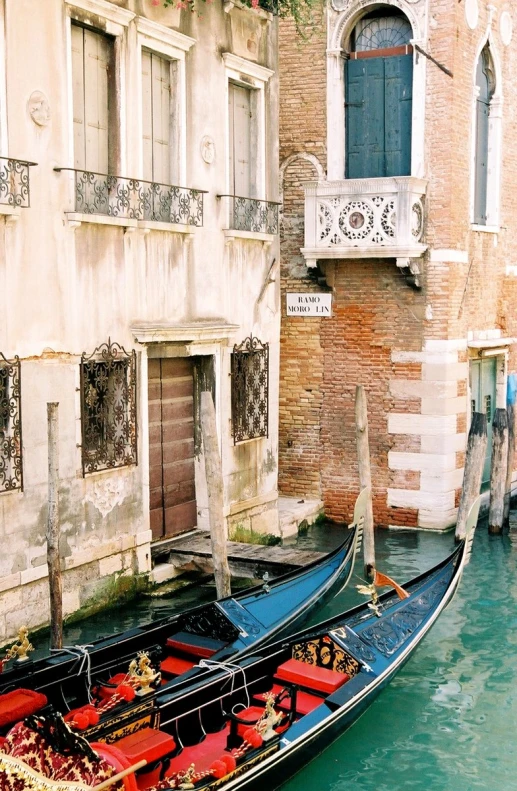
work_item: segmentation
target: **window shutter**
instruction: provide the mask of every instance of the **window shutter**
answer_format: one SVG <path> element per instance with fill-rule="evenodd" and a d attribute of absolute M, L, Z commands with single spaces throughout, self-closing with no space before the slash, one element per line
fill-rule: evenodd
<path fill-rule="evenodd" d="M 152 139 L 153 135 L 152 116 L 152 77 L 151 54 L 142 49 L 142 135 L 143 157 L 143 178 L 148 181 L 153 181 L 153 160 Z"/>
<path fill-rule="evenodd" d="M 84 46 L 83 29 L 76 25 L 72 25 L 71 30 L 72 64 L 73 106 L 74 159 L 74 167 L 78 169 L 85 169 L 85 131 L 84 98 Z"/>
<path fill-rule="evenodd" d="M 153 175 L 153 180 L 165 184 L 170 183 L 170 147 L 169 143 L 170 137 L 171 111 L 171 76 L 170 61 L 153 54 L 152 60 L 153 117 L 153 158 L 154 162 Z"/>
<path fill-rule="evenodd" d="M 386 159 L 385 176 L 400 176 L 411 175 L 411 147 L 412 101 L 413 61 L 412 55 L 403 55 L 384 58 L 385 68 L 385 155 Z"/>
<path fill-rule="evenodd" d="M 230 164 L 231 184 L 233 188 L 233 194 L 243 197 L 250 197 L 250 185 L 251 170 L 250 166 L 251 154 L 251 99 L 250 90 L 230 83 Z"/>
<path fill-rule="evenodd" d="M 142 51 L 143 137 L 143 153 L 144 179 L 160 183 L 169 184 L 171 179 L 170 168 L 170 136 L 171 114 L 171 69 L 169 61 L 152 53 Z"/>
<path fill-rule="evenodd" d="M 346 65 L 346 156 L 347 178 L 370 178 L 384 176 L 385 158 L 384 148 L 385 134 L 384 103 L 384 64 L 382 58 L 370 58 L 372 59 L 349 60 Z"/>
<path fill-rule="evenodd" d="M 84 34 L 84 67 L 85 73 L 84 86 L 85 124 L 86 146 L 85 166 L 87 170 L 95 171 L 101 173 L 108 173 L 109 166 L 108 155 L 108 72 L 110 56 L 110 43 L 104 36 L 85 29 Z"/>
<path fill-rule="evenodd" d="M 490 86 L 482 54 L 479 59 L 477 69 L 476 82 L 479 92 L 476 102 L 476 126 L 475 169 L 474 178 L 475 182 L 474 205 L 474 222 L 478 224 L 486 224 L 487 214 L 487 196 L 488 162 L 489 120 Z"/>

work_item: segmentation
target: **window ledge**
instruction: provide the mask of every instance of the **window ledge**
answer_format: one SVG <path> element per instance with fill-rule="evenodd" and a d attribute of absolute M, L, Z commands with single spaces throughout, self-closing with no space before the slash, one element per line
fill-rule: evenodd
<path fill-rule="evenodd" d="M 89 223 L 103 225 L 108 225 L 136 229 L 138 228 L 138 221 L 133 219 L 120 218 L 107 215 L 95 214 L 86 214 L 75 212 L 64 212 L 70 227 L 76 227 L 83 223 Z"/>
<path fill-rule="evenodd" d="M 147 230 L 152 230 L 177 233 L 181 234 L 194 235 L 196 226 L 185 224 L 177 224 L 155 221 L 146 221 L 138 220 L 137 225 L 138 229 Z"/>
<path fill-rule="evenodd" d="M 242 239 L 254 241 L 260 241 L 269 245 L 273 243 L 277 237 L 277 234 L 272 234 L 238 230 L 226 229 L 224 231 L 225 238 L 229 243 L 235 239 Z"/>
<path fill-rule="evenodd" d="M 496 225 L 483 225 L 479 224 L 471 223 L 471 230 L 484 233 L 499 234 L 500 227 Z"/>
<path fill-rule="evenodd" d="M 5 216 L 6 220 L 14 221 L 18 220 L 21 215 L 21 211 L 20 207 L 16 207 L 9 205 L 4 204 L 0 204 L 0 215 Z"/>
<path fill-rule="evenodd" d="M 69 227 L 78 227 L 80 224 L 85 223 L 122 227 L 128 230 L 138 230 L 149 231 L 153 230 L 190 235 L 194 235 L 196 226 L 184 224 L 175 224 L 171 223 L 131 219 L 99 214 L 86 214 L 75 212 L 65 212 Z"/>

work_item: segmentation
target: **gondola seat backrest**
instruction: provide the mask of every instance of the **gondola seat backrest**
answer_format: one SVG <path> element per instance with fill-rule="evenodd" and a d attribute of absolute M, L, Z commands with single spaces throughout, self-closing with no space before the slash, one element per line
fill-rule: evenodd
<path fill-rule="evenodd" d="M 289 659 L 277 668 L 275 679 L 326 694 L 332 694 L 349 679 L 348 675 L 334 670 L 320 667 L 314 664 L 309 664 L 296 659 Z"/>
<path fill-rule="evenodd" d="M 349 678 L 355 675 L 360 671 L 360 665 L 358 661 L 346 652 L 347 651 L 335 642 L 328 635 L 323 636 L 292 645 L 292 658 L 300 661 L 304 663 L 346 674 Z"/>

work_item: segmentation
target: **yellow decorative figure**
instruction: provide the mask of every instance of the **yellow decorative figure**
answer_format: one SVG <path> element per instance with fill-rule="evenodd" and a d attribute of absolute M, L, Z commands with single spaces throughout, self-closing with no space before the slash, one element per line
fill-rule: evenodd
<path fill-rule="evenodd" d="M 195 766 L 193 762 L 189 767 L 179 779 L 181 781 L 179 785 L 179 789 L 194 789 L 194 785 L 193 780 L 195 773 L 196 775 Z"/>
<path fill-rule="evenodd" d="M 18 642 L 13 644 L 6 652 L 6 656 L 5 661 L 8 661 L 15 658 L 17 662 L 23 662 L 29 660 L 28 653 L 34 650 L 34 648 L 28 638 L 28 629 L 26 626 L 22 626 L 19 630 L 18 635 Z"/>
<path fill-rule="evenodd" d="M 153 669 L 151 665 L 151 661 L 147 652 L 139 652 L 136 659 L 132 660 L 129 666 L 129 676 L 130 680 L 138 681 L 140 687 L 135 694 L 141 696 L 146 695 L 154 691 L 150 684 L 158 684 L 161 680 L 161 673 Z"/>
<path fill-rule="evenodd" d="M 280 712 L 276 712 L 274 708 L 275 700 L 275 695 L 271 693 L 265 693 L 263 696 L 266 702 L 265 710 L 255 727 L 262 737 L 265 742 L 277 735 L 273 728 L 281 721 L 284 715 Z"/>

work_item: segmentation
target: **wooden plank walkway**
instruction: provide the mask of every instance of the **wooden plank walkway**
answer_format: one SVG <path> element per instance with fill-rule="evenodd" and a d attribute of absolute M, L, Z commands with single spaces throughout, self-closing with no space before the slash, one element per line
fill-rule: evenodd
<path fill-rule="evenodd" d="M 272 577 L 308 564 L 324 556 L 322 552 L 302 550 L 292 547 L 258 545 L 228 541 L 228 559 L 232 576 L 261 578 L 266 571 Z M 178 538 L 167 543 L 168 562 L 183 570 L 199 570 L 205 573 L 213 573 L 210 538 L 209 533 L 204 531 L 184 538 Z M 153 554 L 158 554 L 158 549 L 163 556 L 163 547 L 153 549 Z"/>

